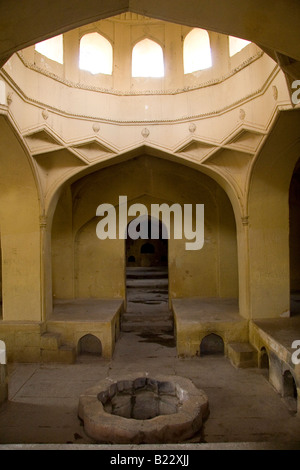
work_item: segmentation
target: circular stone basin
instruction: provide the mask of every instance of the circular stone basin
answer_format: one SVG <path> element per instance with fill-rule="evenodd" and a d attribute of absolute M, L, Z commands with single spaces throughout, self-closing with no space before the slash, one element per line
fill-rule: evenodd
<path fill-rule="evenodd" d="M 146 443 L 175 443 L 182 442 L 192 437 L 201 429 L 203 421 L 208 417 L 209 412 L 208 399 L 204 392 L 196 388 L 194 384 L 188 379 L 176 376 L 162 376 L 151 378 L 144 376 L 128 376 L 114 382 L 110 379 L 105 379 L 96 386 L 89 389 L 79 398 L 78 416 L 83 420 L 85 432 L 97 442 L 118 444 L 131 443 L 137 444 Z"/>

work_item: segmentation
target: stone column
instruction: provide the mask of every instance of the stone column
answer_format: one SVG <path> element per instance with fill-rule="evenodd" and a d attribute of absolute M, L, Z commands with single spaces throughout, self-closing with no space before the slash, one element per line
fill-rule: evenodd
<path fill-rule="evenodd" d="M 64 78 L 68 81 L 75 83 L 79 83 L 79 47 L 80 43 L 79 41 L 78 30 L 72 30 L 64 34 L 63 39 L 64 61 Z"/>

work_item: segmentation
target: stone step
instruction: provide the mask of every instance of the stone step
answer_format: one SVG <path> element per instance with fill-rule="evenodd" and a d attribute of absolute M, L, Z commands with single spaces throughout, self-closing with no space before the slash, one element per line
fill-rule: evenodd
<path fill-rule="evenodd" d="M 126 282 L 126 287 L 129 288 L 145 288 L 143 287 L 152 288 L 163 288 L 167 289 L 168 287 L 168 279 L 146 279 L 142 278 L 144 279 L 127 279 Z"/>
<path fill-rule="evenodd" d="M 173 321 L 149 322 L 135 322 L 129 321 L 121 324 L 121 330 L 124 332 L 133 332 L 143 334 L 156 334 L 154 335 L 164 334 L 169 333 L 167 334 L 173 333 Z"/>
<path fill-rule="evenodd" d="M 52 332 L 46 332 L 41 335 L 40 345 L 41 357 L 41 362 L 54 362 L 67 364 L 71 364 L 75 363 L 76 359 L 76 347 L 72 345 L 68 344 L 63 344 L 62 341 L 61 334 Z"/>
<path fill-rule="evenodd" d="M 244 343 L 234 342 L 230 342 L 232 343 L 228 343 L 227 350 L 227 354 L 230 360 L 234 366 L 242 368 L 253 367 L 257 367 L 258 359 L 258 355 L 256 350 L 251 344 L 246 342 Z"/>
<path fill-rule="evenodd" d="M 127 305 L 128 310 L 131 309 L 135 309 L 139 307 L 143 309 L 145 305 L 148 306 L 155 306 L 155 310 L 165 309 L 168 304 L 168 299 L 165 298 L 165 296 L 156 297 L 145 299 L 141 298 L 137 298 L 134 296 L 128 296 L 127 299 Z"/>
<path fill-rule="evenodd" d="M 63 344 L 56 350 L 49 350 L 45 349 L 41 350 L 41 361 L 46 363 L 50 362 L 57 363 L 70 364 L 74 364 L 76 361 L 76 347 L 72 345 L 67 344 Z"/>
<path fill-rule="evenodd" d="M 123 323 L 130 322 L 143 323 L 147 322 L 148 323 L 173 321 L 172 315 L 160 314 L 162 315 L 156 314 L 152 314 L 154 315 L 148 314 L 149 315 L 143 314 L 144 315 L 139 315 L 135 313 L 130 314 L 132 313 L 127 314 L 127 313 L 122 316 L 122 318 L 121 322 Z"/>
<path fill-rule="evenodd" d="M 147 271 L 134 272 L 126 271 L 126 275 L 127 279 L 167 279 L 168 277 L 168 272 L 161 271 L 157 272 L 145 272 Z"/>
<path fill-rule="evenodd" d="M 57 351 L 61 345 L 61 335 L 57 333 L 46 332 L 41 335 L 40 342 L 40 346 L 41 350 Z"/>

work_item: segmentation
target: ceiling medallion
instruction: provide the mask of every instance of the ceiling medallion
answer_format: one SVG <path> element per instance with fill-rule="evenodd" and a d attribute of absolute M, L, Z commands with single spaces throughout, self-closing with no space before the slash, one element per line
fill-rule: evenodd
<path fill-rule="evenodd" d="M 49 116 L 49 114 L 47 110 L 45 109 L 42 110 L 42 115 L 45 120 L 47 120 Z"/>
<path fill-rule="evenodd" d="M 13 99 L 13 93 L 8 93 L 7 96 L 7 102 L 8 106 L 12 103 Z"/>
<path fill-rule="evenodd" d="M 99 132 L 100 128 L 100 125 L 98 123 L 94 123 L 92 127 L 92 128 L 95 133 Z"/>
<path fill-rule="evenodd" d="M 195 123 L 190 123 L 189 127 L 189 131 L 192 133 L 194 133 L 196 129 L 196 127 Z"/>
<path fill-rule="evenodd" d="M 276 86 L 275 85 L 272 87 L 273 93 L 273 97 L 275 101 L 278 99 L 278 90 Z"/>
<path fill-rule="evenodd" d="M 149 136 L 150 132 L 148 128 L 144 128 L 141 132 L 142 136 L 145 138 L 147 138 Z"/>
<path fill-rule="evenodd" d="M 246 115 L 246 113 L 244 109 L 240 109 L 239 114 L 239 118 L 242 120 L 244 120 Z"/>

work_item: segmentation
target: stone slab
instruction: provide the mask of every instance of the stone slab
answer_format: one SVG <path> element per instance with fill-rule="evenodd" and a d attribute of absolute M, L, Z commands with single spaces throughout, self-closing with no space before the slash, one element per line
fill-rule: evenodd
<path fill-rule="evenodd" d="M 225 350 L 225 354 L 227 351 L 227 344 L 231 341 L 248 341 L 248 321 L 239 315 L 238 299 L 204 298 L 193 297 L 195 298 L 175 299 L 172 300 L 172 308 L 174 315 L 177 349 L 178 355 L 186 357 L 200 355 L 200 344 L 203 338 L 207 335 L 213 333 L 221 336 L 224 342 Z"/>

